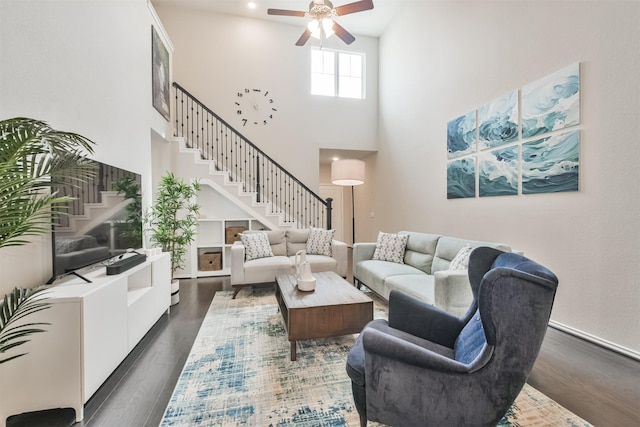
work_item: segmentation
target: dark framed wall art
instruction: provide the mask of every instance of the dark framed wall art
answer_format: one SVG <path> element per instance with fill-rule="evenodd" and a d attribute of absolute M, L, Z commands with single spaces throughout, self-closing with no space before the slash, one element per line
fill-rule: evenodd
<path fill-rule="evenodd" d="M 169 53 L 162 40 L 153 26 L 151 27 L 152 33 L 152 102 L 153 106 L 166 120 L 170 120 L 170 96 L 169 81 L 170 77 L 169 70 L 169 61 L 170 63 Z"/>

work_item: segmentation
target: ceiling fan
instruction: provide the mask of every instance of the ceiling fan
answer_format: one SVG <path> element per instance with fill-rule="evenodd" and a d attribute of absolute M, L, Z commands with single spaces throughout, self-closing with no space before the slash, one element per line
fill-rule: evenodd
<path fill-rule="evenodd" d="M 296 46 L 303 46 L 308 40 L 312 36 L 320 39 L 329 37 L 335 34 L 347 44 L 351 44 L 356 38 L 334 20 L 335 17 L 363 11 L 373 9 L 374 5 L 372 0 L 363 0 L 351 3 L 334 8 L 332 2 L 328 0 L 314 0 L 309 3 L 309 12 L 278 9 L 268 9 L 267 14 L 272 15 L 290 16 L 311 18 L 307 28 L 296 43 Z"/>

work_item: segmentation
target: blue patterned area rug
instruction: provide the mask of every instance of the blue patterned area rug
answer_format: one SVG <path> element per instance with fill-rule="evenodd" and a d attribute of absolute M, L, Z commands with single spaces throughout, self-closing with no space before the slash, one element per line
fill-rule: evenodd
<path fill-rule="evenodd" d="M 359 426 L 358 415 L 353 405 L 350 381 L 345 370 L 346 356 L 356 337 L 352 335 L 337 338 L 303 341 L 298 342 L 297 362 L 290 361 L 290 347 L 273 291 L 256 289 L 251 293 L 243 292 L 236 300 L 231 299 L 232 292 L 217 292 L 202 325 L 164 415 L 161 426 L 219 426 L 320 427 Z M 590 425 L 527 384 L 499 426 L 588 426 Z M 375 318 L 386 318 L 386 305 L 375 298 Z M 379 424 L 369 422 L 371 427 Z"/>

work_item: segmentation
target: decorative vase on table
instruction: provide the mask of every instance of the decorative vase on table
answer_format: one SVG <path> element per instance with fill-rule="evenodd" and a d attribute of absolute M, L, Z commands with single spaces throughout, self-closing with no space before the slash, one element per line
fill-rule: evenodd
<path fill-rule="evenodd" d="M 309 292 L 314 291 L 316 284 L 316 280 L 313 276 L 311 270 L 311 264 L 306 261 L 306 250 L 301 250 L 296 253 L 295 261 L 296 259 L 296 276 L 297 286 L 300 291 Z"/>

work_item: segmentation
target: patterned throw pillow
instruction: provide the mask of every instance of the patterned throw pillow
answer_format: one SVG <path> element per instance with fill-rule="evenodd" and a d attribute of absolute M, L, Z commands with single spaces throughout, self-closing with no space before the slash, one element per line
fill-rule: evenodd
<path fill-rule="evenodd" d="M 467 244 L 459 250 L 455 257 L 450 263 L 449 270 L 468 270 L 469 258 L 470 254 L 474 248 Z"/>
<path fill-rule="evenodd" d="M 335 231 L 336 230 L 328 230 L 316 228 L 311 228 L 306 244 L 306 250 L 307 254 L 312 254 L 330 256 L 332 255 L 331 244 Z"/>
<path fill-rule="evenodd" d="M 378 260 L 387 261 L 404 264 L 404 254 L 409 234 L 396 234 L 379 232 L 373 257 L 374 260 Z"/>
<path fill-rule="evenodd" d="M 268 236 L 266 232 L 257 232 L 253 233 L 241 233 L 240 236 L 242 243 L 245 248 L 245 260 L 248 261 L 255 259 L 274 256 L 270 246 Z"/>

